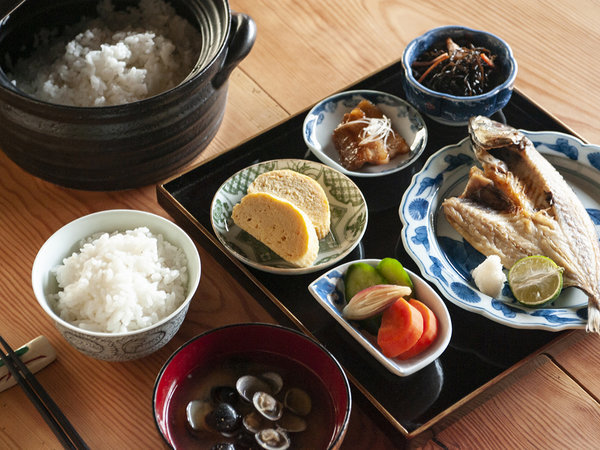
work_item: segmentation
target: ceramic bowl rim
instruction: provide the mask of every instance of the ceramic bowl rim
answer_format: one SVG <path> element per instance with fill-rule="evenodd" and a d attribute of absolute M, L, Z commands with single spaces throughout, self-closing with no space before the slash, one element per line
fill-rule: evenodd
<path fill-rule="evenodd" d="M 103 113 L 113 111 L 132 108 L 138 105 L 147 106 L 152 103 L 157 102 L 161 102 L 165 96 L 174 92 L 176 93 L 207 72 L 207 71 L 223 53 L 232 32 L 232 20 L 233 14 L 228 0 L 223 0 L 224 4 L 224 34 L 220 38 L 220 43 L 213 57 L 209 60 L 196 72 L 196 61 L 190 71 L 183 80 L 176 85 L 166 90 L 149 97 L 130 102 L 122 103 L 113 105 L 85 106 L 68 105 L 51 102 L 39 99 L 29 94 L 14 86 L 5 86 L 0 83 L 0 89 L 10 94 L 42 107 L 78 112 L 91 111 L 99 111 Z M 192 24 L 187 17 L 183 17 L 194 27 L 198 25 L 196 19 Z M 0 74 L 8 79 L 4 70 L 0 66 Z M 0 20 L 0 28 L 5 24 L 6 20 Z"/>
<path fill-rule="evenodd" d="M 493 33 L 458 25 L 447 25 L 435 28 L 428 31 L 410 41 L 403 51 L 402 58 L 402 64 L 406 80 L 413 88 L 433 97 L 454 101 L 469 102 L 474 102 L 496 96 L 501 91 L 514 85 L 518 70 L 518 64 L 511 47 L 506 41 Z M 417 43 L 425 38 L 435 34 L 439 34 L 447 30 L 463 30 L 475 34 L 484 35 L 498 42 L 498 44 L 506 49 L 510 66 L 510 70 L 508 76 L 504 82 L 489 91 L 482 94 L 471 96 L 458 96 L 454 95 L 432 90 L 417 81 L 414 76 L 408 60 L 409 53 L 414 53 L 413 50 Z"/>
<path fill-rule="evenodd" d="M 348 378 L 341 364 L 328 349 L 314 338 L 305 334 L 298 330 L 278 324 L 258 322 L 246 322 L 244 323 L 234 323 L 210 329 L 195 336 L 190 339 L 177 348 L 167 359 L 162 366 L 157 375 L 154 384 L 152 394 L 152 409 L 154 422 L 159 434 L 165 443 L 171 446 L 171 444 L 163 433 L 158 422 L 156 404 L 156 398 L 159 386 L 165 371 L 177 355 L 189 345 L 197 340 L 204 338 L 205 336 L 231 328 L 255 327 L 260 328 L 274 328 L 284 333 L 292 333 L 314 345 L 320 351 L 330 360 L 337 369 L 343 383 L 347 405 L 343 414 L 343 422 L 334 436 L 336 441 L 329 443 L 329 448 L 336 448 L 344 438 L 350 421 L 352 406 L 352 389 Z M 316 372 L 314 373 L 321 381 Z"/>
<path fill-rule="evenodd" d="M 31 275 L 33 291 L 38 303 L 50 318 L 56 323 L 71 331 L 82 335 L 105 338 L 114 338 L 129 337 L 143 334 L 161 327 L 170 321 L 188 308 L 197 290 L 201 275 L 201 263 L 198 251 L 193 241 L 185 231 L 176 224 L 165 218 L 156 214 L 140 210 L 126 209 L 112 209 L 95 212 L 78 218 L 64 225 L 58 229 L 46 240 L 37 253 L 32 266 Z M 105 216 L 110 214 L 119 215 L 131 214 L 141 217 L 151 217 L 167 227 L 171 227 L 194 250 L 193 254 L 198 266 L 198 273 L 188 280 L 188 292 L 182 304 L 167 316 L 152 325 L 136 330 L 115 333 L 86 330 L 70 323 L 60 317 L 50 306 L 42 286 L 35 282 L 35 275 L 43 270 L 40 266 L 39 256 L 55 236 L 69 228 L 81 222 L 92 221 L 101 216 Z M 188 261 L 188 269 L 192 262 Z M 73 241 L 72 245 L 77 244 Z"/>

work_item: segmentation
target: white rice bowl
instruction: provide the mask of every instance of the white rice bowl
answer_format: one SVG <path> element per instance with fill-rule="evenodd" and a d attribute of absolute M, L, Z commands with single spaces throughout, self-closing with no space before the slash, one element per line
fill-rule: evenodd
<path fill-rule="evenodd" d="M 145 226 L 123 232 L 101 233 L 93 235 L 82 242 L 81 250 L 64 259 L 62 264 L 52 270 L 56 277 L 60 291 L 50 297 L 50 307 L 64 320 L 84 330 L 100 332 L 119 333 L 137 330 L 151 326 L 174 312 L 186 299 L 188 282 L 187 261 L 185 254 L 182 250 L 166 241 L 161 234 L 154 235 Z"/>
<path fill-rule="evenodd" d="M 150 97 L 170 89 L 181 83 L 193 69 L 201 49 L 201 34 L 190 23 L 176 14 L 174 8 L 162 0 L 140 0 L 138 8 L 133 7 L 123 11 L 116 11 L 109 0 L 102 0 L 97 7 L 99 16 L 93 19 L 85 18 L 79 23 L 66 29 L 60 37 L 56 30 L 43 29 L 35 35 L 36 51 L 30 56 L 17 61 L 9 74 L 13 84 L 29 95 L 44 101 L 73 106 L 106 106 L 133 102 Z"/>

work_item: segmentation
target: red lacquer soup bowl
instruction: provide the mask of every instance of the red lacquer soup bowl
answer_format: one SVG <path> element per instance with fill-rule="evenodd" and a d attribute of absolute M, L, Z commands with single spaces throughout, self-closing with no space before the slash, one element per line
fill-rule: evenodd
<path fill-rule="evenodd" d="M 281 448 L 317 448 L 338 449 L 345 435 L 351 411 L 351 392 L 348 380 L 341 366 L 328 350 L 311 338 L 295 330 L 272 324 L 250 323 L 231 325 L 211 330 L 192 339 L 181 347 L 168 359 L 158 375 L 153 394 L 153 407 L 156 426 L 167 444 L 173 448 L 210 448 L 219 444 L 237 444 L 244 448 L 259 448 L 266 436 L 280 440 Z M 249 382 L 267 382 L 266 391 L 282 411 L 279 419 L 263 417 L 262 402 L 254 402 L 253 397 L 261 396 L 263 389 L 242 387 Z M 259 412 L 260 425 L 249 426 L 246 417 Z"/>

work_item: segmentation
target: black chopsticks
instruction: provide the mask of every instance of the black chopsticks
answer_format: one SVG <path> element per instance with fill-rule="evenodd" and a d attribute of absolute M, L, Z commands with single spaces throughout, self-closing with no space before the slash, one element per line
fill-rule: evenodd
<path fill-rule="evenodd" d="M 67 449 L 87 449 L 89 448 L 56 404 L 51 398 L 27 367 L 0 335 L 0 357 L 12 375 L 38 410 L 66 450 Z"/>

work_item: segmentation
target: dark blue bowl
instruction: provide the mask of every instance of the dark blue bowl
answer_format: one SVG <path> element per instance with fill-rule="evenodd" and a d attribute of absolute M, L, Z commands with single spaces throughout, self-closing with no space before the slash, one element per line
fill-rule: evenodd
<path fill-rule="evenodd" d="M 461 126 L 466 125 L 470 117 L 477 115 L 490 116 L 504 107 L 511 97 L 518 67 L 512 51 L 508 44 L 500 38 L 490 33 L 459 26 L 443 26 L 429 31 L 410 42 L 404 51 L 402 61 L 404 68 L 403 86 L 405 91 L 407 100 L 411 103 L 421 112 L 439 123 L 455 126 Z M 461 40 L 466 40 L 476 45 L 488 48 L 492 53 L 497 55 L 496 62 L 499 66 L 502 73 L 502 83 L 484 94 L 473 96 L 456 96 L 431 90 L 417 81 L 413 75 L 411 67 L 413 62 L 425 51 L 438 41 L 445 40 L 448 36 L 456 41 Z"/>

